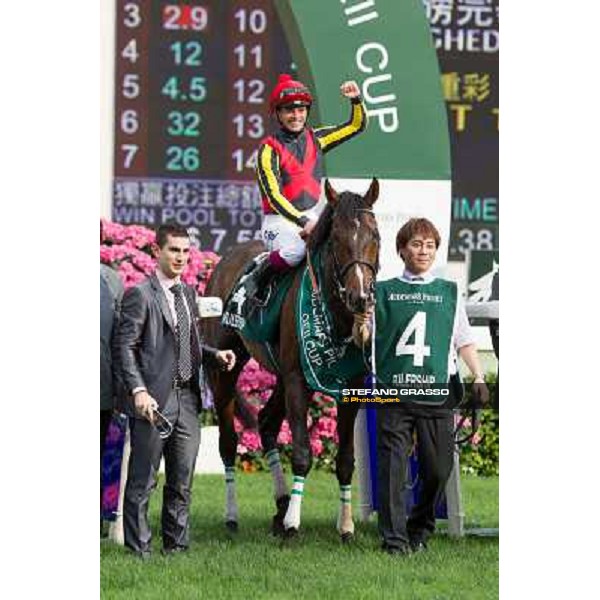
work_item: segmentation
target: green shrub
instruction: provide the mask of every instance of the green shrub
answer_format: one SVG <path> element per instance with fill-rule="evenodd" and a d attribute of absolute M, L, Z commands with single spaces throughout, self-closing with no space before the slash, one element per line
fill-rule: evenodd
<path fill-rule="evenodd" d="M 460 445 L 460 458 L 461 472 L 481 476 L 499 476 L 499 413 L 492 409 L 479 410 L 479 428 L 470 441 Z M 495 406 L 496 389 L 496 375 L 487 374 L 486 379 L 490 392 L 490 404 Z M 470 432 L 471 424 L 470 419 L 466 419 L 458 438 L 462 438 Z"/>

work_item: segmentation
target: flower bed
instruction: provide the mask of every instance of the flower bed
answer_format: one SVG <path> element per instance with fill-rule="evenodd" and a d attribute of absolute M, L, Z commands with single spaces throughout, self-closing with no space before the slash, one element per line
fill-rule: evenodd
<path fill-rule="evenodd" d="M 152 255 L 151 246 L 155 239 L 155 232 L 142 226 L 126 226 L 104 220 L 103 229 L 105 238 L 100 248 L 100 261 L 117 269 L 126 288 L 136 285 L 156 269 L 156 261 Z M 337 408 L 333 399 L 321 393 L 314 393 L 310 402 L 307 420 L 314 468 L 335 471 L 334 461 L 338 442 L 336 422 Z M 499 430 L 498 419 L 488 411 L 484 411 L 481 428 L 471 441 L 461 447 L 461 465 L 463 472 L 484 475 L 498 475 L 498 446 Z M 238 381 L 238 392 L 255 418 L 260 410 L 272 393 L 275 380 L 274 376 L 259 366 L 254 360 L 249 360 Z M 247 471 L 252 471 L 268 469 L 262 454 L 262 447 L 258 433 L 255 428 L 245 427 L 237 417 L 234 425 L 238 434 L 238 466 Z M 201 251 L 192 246 L 190 253 L 190 261 L 182 276 L 183 281 L 195 288 L 199 294 L 203 295 L 207 283 L 220 257 L 213 252 Z M 284 420 L 278 439 L 283 465 L 290 465 L 292 437 L 288 422 Z M 206 424 L 217 423 L 213 408 L 202 414 L 202 422 Z"/>
<path fill-rule="evenodd" d="M 311 449 L 313 457 L 313 467 L 334 471 L 334 462 L 338 444 L 337 421 L 337 408 L 333 399 L 318 392 L 313 394 L 309 406 L 307 421 Z M 258 432 L 254 429 L 244 428 L 240 420 L 235 418 L 235 427 L 238 434 L 238 466 L 246 471 L 268 470 L 268 466 L 263 456 L 262 446 Z M 277 439 L 283 465 L 288 467 L 291 460 L 292 436 L 288 421 L 284 420 Z M 257 395 L 253 389 L 245 399 L 256 415 L 264 404 L 264 390 Z M 251 378 L 253 369 L 266 373 L 254 361 L 250 361 L 246 369 L 251 366 L 247 375 L 246 370 L 241 376 Z M 267 390 L 267 398 L 270 394 L 271 390 Z"/>
<path fill-rule="evenodd" d="M 107 221 L 103 221 L 104 240 L 100 247 L 100 259 L 102 263 L 112 266 L 119 272 L 126 288 L 132 287 L 142 281 L 156 269 L 156 260 L 152 254 L 151 246 L 155 241 L 155 232 L 143 226 L 131 225 L 127 226 Z M 190 259 L 187 267 L 182 276 L 182 280 L 196 289 L 199 295 L 203 295 L 208 280 L 220 258 L 217 254 L 209 251 L 200 251 L 192 246 L 190 250 Z"/>

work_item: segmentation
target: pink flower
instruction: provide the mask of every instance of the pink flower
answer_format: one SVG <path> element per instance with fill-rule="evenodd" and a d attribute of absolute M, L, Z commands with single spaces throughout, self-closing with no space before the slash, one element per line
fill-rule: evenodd
<path fill-rule="evenodd" d="M 322 412 L 324 416 L 328 416 L 334 419 L 338 418 L 337 417 L 337 406 L 335 402 L 331 397 L 328 402 L 323 406 Z"/>
<path fill-rule="evenodd" d="M 245 430 L 241 437 L 240 443 L 245 446 L 246 446 L 249 451 L 256 451 L 262 449 L 262 446 L 260 438 L 257 432 L 252 430 Z"/>
<path fill-rule="evenodd" d="M 111 264 L 114 260 L 114 256 L 113 247 L 101 246 L 100 249 L 100 261 L 105 264 Z"/>
<path fill-rule="evenodd" d="M 319 456 L 322 454 L 323 450 L 323 444 L 321 440 L 317 438 L 311 438 L 310 443 L 311 449 L 313 456 Z"/>
<path fill-rule="evenodd" d="M 152 245 L 155 241 L 156 236 L 154 231 L 143 226 L 137 225 L 131 225 L 127 226 L 103 220 L 104 241 L 101 245 L 101 262 L 117 266 L 124 263 L 130 263 L 135 266 L 138 271 L 145 275 L 151 274 L 155 269 L 156 261 L 152 253 Z M 190 263 L 183 276 L 184 281 L 195 288 L 199 294 L 203 295 L 207 283 L 214 268 L 221 258 L 213 252 L 203 252 L 192 246 L 190 253 Z M 120 273 L 127 288 L 137 283 L 143 278 L 129 270 Z"/>
<path fill-rule="evenodd" d="M 479 444 L 482 439 L 482 437 L 480 433 L 476 431 L 471 440 L 472 445 L 476 446 L 477 445 Z"/>
<path fill-rule="evenodd" d="M 125 240 L 127 236 L 127 227 L 120 224 L 107 221 L 103 221 L 103 231 L 105 240 L 111 240 L 114 242 L 121 242 Z"/>
<path fill-rule="evenodd" d="M 286 445 L 292 443 L 292 437 L 291 433 L 287 419 L 283 421 L 277 440 L 277 443 Z"/>
<path fill-rule="evenodd" d="M 335 420 L 326 416 L 322 416 L 319 420 L 317 424 L 317 431 L 321 437 L 331 439 L 333 439 L 337 428 L 337 424 Z"/>
<path fill-rule="evenodd" d="M 237 448 L 237 454 L 243 456 L 243 455 L 248 453 L 248 449 L 244 446 L 243 445 L 238 443 Z"/>

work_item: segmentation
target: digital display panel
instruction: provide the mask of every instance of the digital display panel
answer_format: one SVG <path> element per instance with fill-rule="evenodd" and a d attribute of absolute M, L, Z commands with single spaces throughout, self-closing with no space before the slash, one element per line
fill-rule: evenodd
<path fill-rule="evenodd" d="M 499 0 L 423 0 L 424 6 L 439 60 L 443 93 L 446 104 L 450 132 L 452 175 L 452 215 L 449 260 L 463 261 L 470 250 L 494 250 L 499 248 L 498 228 L 499 192 L 499 90 L 498 67 L 499 45 Z"/>
<path fill-rule="evenodd" d="M 153 227 L 172 219 L 187 227 L 196 246 L 222 253 L 234 244 L 260 237 L 261 213 L 259 192 L 253 175 L 258 144 L 271 128 L 267 97 L 280 72 L 297 73 L 272 0 L 186 0 L 178 2 L 159 0 L 117 0 L 116 18 L 113 219 L 124 224 L 135 223 Z M 448 113 L 452 158 L 452 217 L 449 260 L 464 260 L 469 250 L 498 249 L 498 0 L 422 0 L 440 63 L 442 87 Z"/>
<path fill-rule="evenodd" d="M 254 169 L 258 144 L 271 128 L 268 110 L 268 95 L 280 72 L 294 72 L 294 65 L 272 2 L 259 1 L 167 1 L 119 0 L 117 4 L 115 90 L 115 132 L 113 218 L 120 223 L 136 223 L 154 227 L 165 221 L 174 220 L 187 227 L 196 243 L 205 249 L 222 252 L 232 245 L 256 237 L 260 229 L 260 199 L 254 179 Z"/>

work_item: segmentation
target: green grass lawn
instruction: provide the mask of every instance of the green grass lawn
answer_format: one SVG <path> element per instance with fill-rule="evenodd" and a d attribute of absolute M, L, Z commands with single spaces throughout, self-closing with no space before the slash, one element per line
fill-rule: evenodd
<path fill-rule="evenodd" d="M 238 500 L 240 507 L 240 530 L 232 539 L 223 526 L 224 482 L 221 476 L 196 476 L 192 506 L 191 545 L 188 554 L 166 557 L 160 556 L 159 515 L 162 480 L 153 495 L 150 510 L 154 536 L 154 555 L 149 562 L 143 562 L 128 553 L 124 548 L 107 541 L 101 541 L 101 598 L 108 600 L 225 598 L 264 599 L 343 598 L 380 599 L 384 598 L 417 599 L 485 599 L 498 597 L 498 538 L 466 538 L 457 540 L 438 535 L 431 539 L 428 552 L 404 558 L 392 557 L 381 552 L 375 522 L 357 522 L 354 545 L 341 546 L 335 527 L 338 503 L 337 481 L 333 475 L 312 471 L 306 483 L 300 536 L 290 542 L 283 542 L 268 533 L 273 511 L 271 479 L 268 473 L 238 474 Z M 498 478 L 463 477 L 462 491 L 467 527 L 498 527 Z M 356 507 L 357 493 L 354 489 L 354 503 Z"/>

